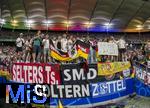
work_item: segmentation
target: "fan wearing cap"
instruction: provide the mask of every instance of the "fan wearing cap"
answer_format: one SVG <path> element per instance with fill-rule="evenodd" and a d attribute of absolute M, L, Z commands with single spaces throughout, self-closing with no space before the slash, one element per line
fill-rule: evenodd
<path fill-rule="evenodd" d="M 24 41 L 23 37 L 23 33 L 20 33 L 19 37 L 16 39 L 16 47 L 17 57 L 19 61 L 21 61 L 21 57 L 23 49 Z"/>

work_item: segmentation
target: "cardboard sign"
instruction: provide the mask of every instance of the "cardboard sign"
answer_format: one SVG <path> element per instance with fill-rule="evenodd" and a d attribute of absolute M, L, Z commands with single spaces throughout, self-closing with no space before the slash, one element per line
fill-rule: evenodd
<path fill-rule="evenodd" d="M 118 56 L 118 48 L 117 44 L 113 43 L 103 42 L 98 42 L 98 54 L 101 55 L 109 55 Z"/>

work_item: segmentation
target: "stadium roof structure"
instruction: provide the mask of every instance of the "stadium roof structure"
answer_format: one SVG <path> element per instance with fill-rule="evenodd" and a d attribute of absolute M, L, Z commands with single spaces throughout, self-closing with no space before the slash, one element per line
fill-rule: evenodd
<path fill-rule="evenodd" d="M 84 31 L 103 32 L 108 31 L 113 32 L 143 32 L 150 31 L 150 1 L 148 0 L 0 0 L 0 19 L 1 27 L 5 28 L 16 29 L 47 30 L 51 30 L 55 31 L 59 30 L 66 31 Z"/>

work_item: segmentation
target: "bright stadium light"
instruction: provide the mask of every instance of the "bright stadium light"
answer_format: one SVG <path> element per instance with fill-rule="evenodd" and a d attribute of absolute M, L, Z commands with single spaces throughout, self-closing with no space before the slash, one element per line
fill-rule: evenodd
<path fill-rule="evenodd" d="M 26 20 L 25 23 L 26 21 L 26 25 L 27 27 L 31 27 L 31 25 L 35 22 L 32 20 Z"/>
<path fill-rule="evenodd" d="M 43 23 L 47 25 L 48 25 L 52 23 L 52 21 L 48 20 L 43 21 Z"/>
<path fill-rule="evenodd" d="M 5 22 L 5 19 L 0 19 L 0 24 L 3 24 L 1 25 L 5 24 L 6 20 Z"/>
<path fill-rule="evenodd" d="M 107 33 L 107 35 L 110 28 L 111 28 L 113 24 L 106 22 L 108 23 L 104 23 L 105 28 Z"/>
<path fill-rule="evenodd" d="M 88 28 L 92 27 L 94 23 L 92 22 L 88 22 L 90 21 L 84 23 L 87 28 Z"/>
<path fill-rule="evenodd" d="M 64 21 L 63 23 L 68 27 L 74 22 L 71 21 Z"/>
<path fill-rule="evenodd" d="M 112 27 L 112 24 L 110 23 L 104 23 L 104 25 L 107 29 Z"/>
<path fill-rule="evenodd" d="M 19 22 L 16 20 L 11 20 L 11 25 L 14 26 L 18 26 L 17 23 Z"/>
<path fill-rule="evenodd" d="M 142 28 L 142 25 L 138 25 L 135 27 L 139 28 Z"/>
<path fill-rule="evenodd" d="M 52 23 L 52 21 L 48 20 L 46 20 L 44 21 L 43 22 L 45 26 L 46 24 L 47 28 L 48 30 L 48 26 Z"/>
<path fill-rule="evenodd" d="M 139 30 L 143 29 L 143 26 L 141 25 L 136 25 L 136 29 Z"/>
<path fill-rule="evenodd" d="M 19 22 L 16 20 L 11 20 L 12 25 L 13 24 L 17 24 Z"/>
<path fill-rule="evenodd" d="M 33 20 L 26 20 L 26 24 L 29 25 L 33 24 Z"/>
<path fill-rule="evenodd" d="M 43 21 L 44 24 L 47 28 L 48 31 L 49 26 L 52 22 L 53 21 L 47 20 Z"/>

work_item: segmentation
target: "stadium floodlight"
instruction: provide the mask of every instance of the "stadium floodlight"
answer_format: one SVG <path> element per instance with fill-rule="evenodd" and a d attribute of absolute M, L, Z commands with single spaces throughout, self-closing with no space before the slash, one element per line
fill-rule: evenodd
<path fill-rule="evenodd" d="M 1 25 L 5 24 L 6 20 L 5 22 L 5 19 L 0 19 L 0 24 L 3 24 Z"/>
<path fill-rule="evenodd" d="M 143 29 L 143 26 L 141 25 L 136 25 L 136 29 L 139 30 Z"/>
<path fill-rule="evenodd" d="M 33 20 L 26 20 L 26 24 L 29 25 L 33 24 Z"/>
<path fill-rule="evenodd" d="M 142 28 L 142 25 L 138 25 L 135 27 L 139 28 Z"/>
<path fill-rule="evenodd" d="M 53 21 L 47 20 L 43 21 L 44 24 L 47 28 L 48 31 L 49 26 L 52 22 Z"/>
<path fill-rule="evenodd" d="M 48 25 L 52 23 L 52 21 L 48 20 L 43 21 L 43 23 L 47 25 Z"/>
<path fill-rule="evenodd" d="M 26 21 L 26 26 L 28 27 L 32 27 L 30 26 L 32 25 L 34 21 L 32 20 L 26 20 L 25 23 Z"/>
<path fill-rule="evenodd" d="M 14 26 L 18 26 L 17 23 L 19 22 L 16 20 L 11 20 L 11 25 Z"/>
<path fill-rule="evenodd" d="M 92 22 L 88 22 L 90 21 L 84 23 L 87 28 L 88 28 L 92 27 L 94 23 Z"/>
<path fill-rule="evenodd" d="M 19 22 L 16 20 L 11 20 L 12 25 L 13 24 L 17 24 Z"/>
<path fill-rule="evenodd" d="M 110 23 L 104 23 L 104 25 L 107 29 L 112 27 L 112 24 Z"/>
<path fill-rule="evenodd" d="M 45 26 L 46 24 L 47 28 L 48 30 L 48 26 L 52 23 L 52 21 L 48 20 L 46 20 L 44 21 L 43 22 Z"/>
<path fill-rule="evenodd" d="M 74 22 L 67 20 L 69 21 L 64 21 L 63 23 L 68 27 Z"/>

